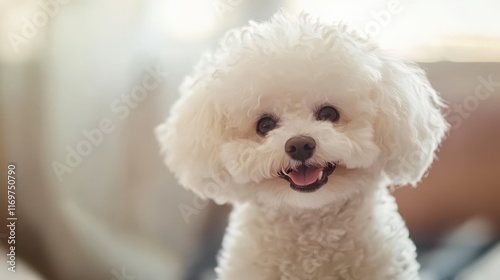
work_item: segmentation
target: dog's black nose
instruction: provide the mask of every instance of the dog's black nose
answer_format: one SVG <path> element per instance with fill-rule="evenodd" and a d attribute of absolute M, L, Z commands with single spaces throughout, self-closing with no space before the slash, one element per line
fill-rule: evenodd
<path fill-rule="evenodd" d="M 286 152 L 292 159 L 299 160 L 303 162 L 312 156 L 314 152 L 316 145 L 315 141 L 313 138 L 306 136 L 298 136 L 291 138 L 286 142 L 285 147 Z"/>

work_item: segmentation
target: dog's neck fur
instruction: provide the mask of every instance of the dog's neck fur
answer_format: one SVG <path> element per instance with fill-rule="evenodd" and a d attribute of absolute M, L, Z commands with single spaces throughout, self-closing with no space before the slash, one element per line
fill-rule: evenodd
<path fill-rule="evenodd" d="M 281 205 L 277 207 L 270 207 L 259 203 L 255 203 L 255 207 L 262 211 L 262 215 L 270 222 L 272 222 L 276 219 L 281 219 L 284 217 L 288 217 L 292 219 L 300 219 L 311 220 L 310 217 L 315 217 L 319 219 L 322 219 L 328 216 L 337 217 L 344 214 L 347 211 L 352 211 L 361 207 L 361 201 L 374 197 L 374 191 L 369 191 L 369 193 L 360 193 L 358 192 L 348 197 L 343 198 L 334 203 L 318 208 L 299 208 L 287 205 Z"/>
<path fill-rule="evenodd" d="M 399 214 L 394 199 L 385 188 L 378 186 L 353 195 L 347 199 L 319 209 L 295 209 L 283 207 L 273 209 L 254 203 L 235 206 L 224 242 L 220 260 L 220 279 L 261 279 L 418 279 L 417 272 L 418 265 L 414 265 L 414 246 L 408 238 L 408 232 Z M 256 271 L 251 275 L 241 275 L 238 271 L 249 271 L 248 267 L 244 268 L 240 267 L 242 263 L 252 267 L 251 271 Z M 398 271 L 386 271 L 390 267 L 403 267 Z M 379 250 L 385 244 L 394 250 Z M 234 262 L 225 255 L 240 258 Z M 390 265 L 396 262 L 408 263 L 408 265 Z M 249 255 L 237 255 L 233 252 L 245 252 Z M 401 248 L 409 251 L 404 254 L 400 253 Z M 242 262 L 241 257 L 247 261 Z"/>

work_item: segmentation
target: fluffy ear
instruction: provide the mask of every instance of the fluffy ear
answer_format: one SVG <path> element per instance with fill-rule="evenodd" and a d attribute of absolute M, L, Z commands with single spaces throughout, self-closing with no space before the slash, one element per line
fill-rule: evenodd
<path fill-rule="evenodd" d="M 383 170 L 393 185 L 403 185 L 410 184 L 414 186 L 419 182 L 434 159 L 435 152 L 442 140 L 449 126 L 442 115 L 441 111 L 445 106 L 437 93 L 431 86 L 423 70 L 413 63 L 386 58 L 384 62 L 385 66 L 383 70 L 381 83 L 376 91 L 375 98 L 380 112 L 375 125 L 377 141 L 380 145 L 382 150 L 382 166 Z"/>
<path fill-rule="evenodd" d="M 206 184 L 215 182 L 221 174 L 219 158 L 220 145 L 223 140 L 224 134 L 225 115 L 213 100 L 213 95 L 207 93 L 208 89 L 187 79 L 181 87 L 181 98 L 174 104 L 169 118 L 155 130 L 161 147 L 161 151 L 165 158 L 165 162 L 183 186 L 192 190 L 202 198 L 207 198 Z"/>

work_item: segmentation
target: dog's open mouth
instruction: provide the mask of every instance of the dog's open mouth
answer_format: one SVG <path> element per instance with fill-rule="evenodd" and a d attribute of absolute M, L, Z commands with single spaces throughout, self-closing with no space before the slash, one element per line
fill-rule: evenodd
<path fill-rule="evenodd" d="M 328 176 L 332 174 L 336 167 L 336 163 L 329 163 L 326 167 L 308 166 L 303 164 L 294 169 L 289 169 L 286 173 L 282 172 L 279 173 L 279 176 L 289 182 L 292 189 L 301 192 L 313 192 L 317 190 L 321 187 L 328 182 Z"/>

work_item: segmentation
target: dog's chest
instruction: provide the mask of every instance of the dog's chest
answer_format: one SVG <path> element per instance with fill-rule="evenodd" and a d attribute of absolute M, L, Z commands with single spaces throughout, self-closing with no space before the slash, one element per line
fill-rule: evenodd
<path fill-rule="evenodd" d="M 334 216 L 314 217 L 287 217 L 288 221 L 279 221 L 270 227 L 266 224 L 266 228 L 261 230 L 259 238 L 261 250 L 257 262 L 259 266 L 277 269 L 282 279 L 340 279 L 330 275 L 339 275 L 343 279 L 354 279 L 359 278 L 358 271 L 365 261 L 369 252 L 369 248 L 359 240 L 359 236 L 353 234 L 353 218 L 346 218 L 340 222 L 335 220 Z"/>
<path fill-rule="evenodd" d="M 408 232 L 396 210 L 394 199 L 390 196 L 374 200 L 374 205 L 365 200 L 350 204 L 344 207 L 294 213 L 273 212 L 267 208 L 265 212 L 256 207 L 245 207 L 238 209 L 232 214 L 231 221 L 226 240 L 222 268 L 227 268 L 229 277 L 220 279 L 307 280 L 361 279 L 417 279 L 418 265 L 415 261 L 415 247 L 408 237 Z M 251 271 L 256 273 L 248 278 L 242 278 L 242 271 Z"/>

